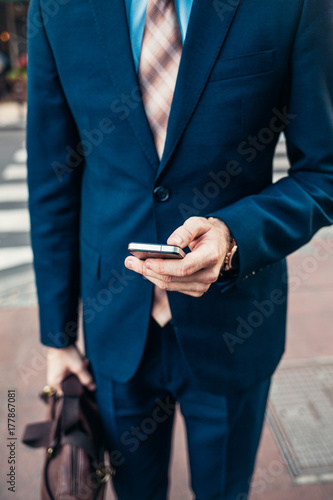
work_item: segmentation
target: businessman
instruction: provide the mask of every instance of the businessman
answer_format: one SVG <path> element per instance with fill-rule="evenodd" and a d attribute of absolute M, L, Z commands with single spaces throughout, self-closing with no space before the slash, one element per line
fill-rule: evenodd
<path fill-rule="evenodd" d="M 245 500 L 248 495 L 271 377 L 284 351 L 287 292 L 286 256 L 307 242 L 320 227 L 333 223 L 333 8 L 331 0 L 105 0 L 32 0 L 29 11 L 28 142 L 28 179 L 30 194 L 31 233 L 39 301 L 41 340 L 49 348 L 48 382 L 57 389 L 64 375 L 73 371 L 89 389 L 96 390 L 111 460 L 117 471 L 113 482 L 119 500 L 161 500 L 167 498 L 170 445 L 175 403 L 179 403 L 186 425 L 192 490 L 197 500 Z M 141 260 L 127 252 L 129 242 L 174 244 L 184 249 L 187 255 L 181 260 L 150 258 Z M 281 131 L 285 134 L 291 167 L 288 176 L 272 184 L 272 158 Z M 93 379 L 76 346 L 78 316 L 82 316 L 86 355 L 93 369 Z"/>

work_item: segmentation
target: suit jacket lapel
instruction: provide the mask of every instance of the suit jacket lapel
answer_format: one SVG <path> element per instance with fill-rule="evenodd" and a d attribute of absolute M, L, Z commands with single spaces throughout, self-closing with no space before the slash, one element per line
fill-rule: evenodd
<path fill-rule="evenodd" d="M 169 119 L 166 142 L 162 158 L 158 170 L 158 175 L 162 172 L 174 150 L 189 120 L 204 89 L 205 84 L 227 34 L 238 6 L 241 0 L 225 0 L 220 2 L 216 0 L 194 0 L 181 60 Z"/>
<path fill-rule="evenodd" d="M 94 20 L 96 24 L 96 29 L 101 41 L 102 48 L 105 52 L 106 62 L 110 73 L 111 79 L 119 97 L 123 94 L 133 96 L 135 96 L 135 106 L 129 110 L 128 120 L 130 125 L 148 160 L 156 172 L 158 167 L 159 161 L 154 141 L 141 98 L 138 102 L 137 96 L 139 95 L 139 86 L 132 55 L 129 33 L 124 0 L 89 0 L 91 7 Z"/>
<path fill-rule="evenodd" d="M 180 65 L 174 96 L 169 119 L 166 142 L 161 162 L 159 160 L 150 127 L 145 112 L 142 101 L 137 101 L 137 106 L 129 110 L 128 121 L 150 164 L 158 175 L 162 172 L 173 152 L 190 118 L 201 95 L 214 63 L 224 41 L 238 6 L 241 0 L 194 0 Z M 132 54 L 124 0 L 114 0 L 107 2 L 103 0 L 89 0 L 97 31 L 105 56 L 111 79 L 118 95 L 125 94 L 137 96 L 139 87 Z"/>

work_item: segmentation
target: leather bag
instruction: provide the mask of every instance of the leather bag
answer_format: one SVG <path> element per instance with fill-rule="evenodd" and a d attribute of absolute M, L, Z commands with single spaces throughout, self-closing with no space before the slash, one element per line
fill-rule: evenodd
<path fill-rule="evenodd" d="M 26 427 L 22 441 L 32 447 L 45 447 L 47 451 L 43 469 L 41 485 L 41 500 L 104 500 L 106 483 L 111 475 L 115 474 L 114 468 L 105 464 L 105 452 L 102 427 L 98 414 L 94 395 L 83 387 L 75 375 L 69 375 L 62 383 L 62 396 L 57 395 L 50 387 L 44 389 L 41 398 L 48 403 L 49 421 L 31 424 Z"/>

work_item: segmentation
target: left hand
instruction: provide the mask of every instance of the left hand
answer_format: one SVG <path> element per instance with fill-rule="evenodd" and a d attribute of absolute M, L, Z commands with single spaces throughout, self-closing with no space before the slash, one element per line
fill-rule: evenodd
<path fill-rule="evenodd" d="M 209 289 L 210 285 L 218 279 L 220 272 L 230 245 L 230 233 L 227 227 L 221 220 L 213 218 L 208 219 L 201 217 L 189 217 L 184 224 L 176 229 L 167 240 L 167 244 L 176 245 L 182 248 L 189 246 L 191 252 L 186 255 L 184 259 L 167 259 L 149 258 L 144 261 L 132 256 L 126 258 L 125 263 L 126 267 L 144 276 L 155 285 L 164 290 L 171 291 L 176 291 L 199 298 Z"/>

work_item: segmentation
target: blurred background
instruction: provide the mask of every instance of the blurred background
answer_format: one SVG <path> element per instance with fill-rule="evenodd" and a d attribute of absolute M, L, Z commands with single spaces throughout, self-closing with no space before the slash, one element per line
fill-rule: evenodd
<path fill-rule="evenodd" d="M 15 390 L 16 408 L 15 426 L 16 448 L 16 500 L 38 500 L 43 451 L 27 449 L 19 441 L 26 423 L 45 419 L 45 408 L 37 396 L 45 383 L 45 349 L 38 343 L 38 315 L 29 236 L 29 220 L 27 206 L 25 132 L 26 120 L 27 48 L 26 21 L 28 2 L 0 1 L 0 341 L 0 393 L 1 397 L 0 416 L 0 498 L 4 500 L 14 497 L 7 484 L 8 462 L 8 416 L 7 401 L 8 391 Z M 286 353 L 274 377 L 252 488 L 251 500 L 333 500 L 333 248 L 333 228 L 325 228 L 316 235 L 311 242 L 288 258 L 290 290 Z M 186 440 L 182 419 L 178 412 L 176 421 L 171 469 L 171 500 L 190 500 Z M 274 165 L 274 182 L 286 175 L 289 168 L 283 136 L 277 146 Z M 110 490 L 108 500 L 114 498 Z M 237 500 L 246 500 L 240 496 Z"/>
<path fill-rule="evenodd" d="M 24 2 L 8 1 L 0 1 L 0 98 L 2 105 L 0 121 L 1 126 L 13 123 L 23 122 L 25 111 L 27 72 L 27 39 L 26 35 L 27 31 L 27 19 L 28 1 Z M 17 106 L 11 106 L 12 102 L 17 103 Z"/>

